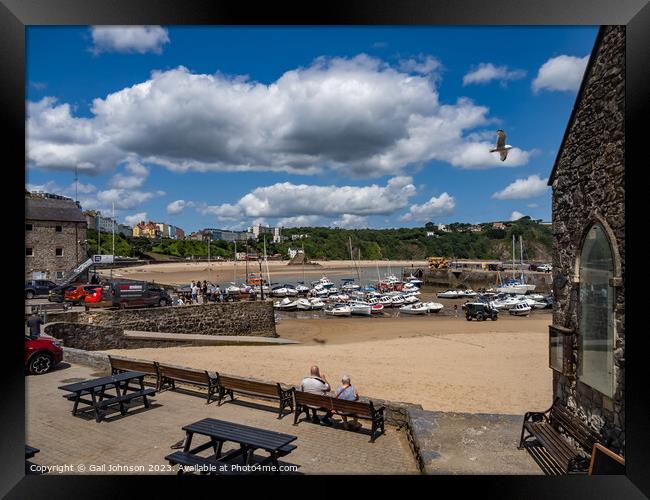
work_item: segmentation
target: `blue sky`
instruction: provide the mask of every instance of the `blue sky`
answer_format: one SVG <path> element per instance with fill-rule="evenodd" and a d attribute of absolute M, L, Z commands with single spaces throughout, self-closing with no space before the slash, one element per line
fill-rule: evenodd
<path fill-rule="evenodd" d="M 598 27 L 355 27 L 303 28 L 177 27 L 115 28 L 27 27 L 27 187 L 73 196 L 74 167 L 79 173 L 78 197 L 84 208 L 110 211 L 114 202 L 119 221 L 133 222 L 143 218 L 175 224 L 189 232 L 206 227 L 243 228 L 256 221 L 270 224 L 357 227 L 421 226 L 426 222 L 480 222 L 515 218 L 520 214 L 550 221 L 550 192 L 546 185 Z M 504 163 L 489 152 L 501 127 L 513 147 Z"/>

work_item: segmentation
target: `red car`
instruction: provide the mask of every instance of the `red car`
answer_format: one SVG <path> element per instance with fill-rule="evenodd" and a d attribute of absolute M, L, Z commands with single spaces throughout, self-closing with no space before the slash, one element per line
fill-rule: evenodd
<path fill-rule="evenodd" d="M 49 371 L 62 361 L 63 355 L 63 350 L 59 341 L 53 338 L 45 337 L 40 337 L 35 339 L 25 336 L 25 368 L 27 372 L 38 375 Z"/>
<path fill-rule="evenodd" d="M 84 304 L 89 307 L 111 307 L 110 295 L 110 291 L 108 286 L 95 285 L 92 288 L 87 286 L 86 293 L 84 300 Z"/>
<path fill-rule="evenodd" d="M 87 294 L 94 292 L 98 285 L 81 285 L 77 286 L 72 286 L 65 290 L 64 295 L 64 300 L 70 302 L 77 305 L 81 305 L 85 300 Z"/>

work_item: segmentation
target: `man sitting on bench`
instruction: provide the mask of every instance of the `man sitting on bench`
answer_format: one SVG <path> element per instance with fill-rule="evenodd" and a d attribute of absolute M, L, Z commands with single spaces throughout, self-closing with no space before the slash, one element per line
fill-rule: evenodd
<path fill-rule="evenodd" d="M 315 365 L 310 368 L 310 376 L 303 379 L 300 385 L 300 390 L 306 392 L 321 395 L 327 395 L 331 388 L 324 375 L 321 374 L 318 366 Z M 331 426 L 332 422 L 330 418 L 331 414 L 330 412 L 324 416 L 322 420 L 320 420 L 317 414 L 317 409 L 311 408 L 313 413 L 312 422 L 315 423 L 321 423 L 321 425 L 326 425 Z"/>
<path fill-rule="evenodd" d="M 359 401 L 359 396 L 355 387 L 351 383 L 350 375 L 343 375 L 341 381 L 341 386 L 338 387 L 335 392 L 335 397 L 339 399 L 350 401 Z M 356 416 L 353 416 L 353 421 L 351 425 L 348 424 L 346 415 L 340 415 L 343 421 L 343 426 L 347 431 L 349 427 L 355 430 L 359 430 L 362 426 L 359 422 Z"/>

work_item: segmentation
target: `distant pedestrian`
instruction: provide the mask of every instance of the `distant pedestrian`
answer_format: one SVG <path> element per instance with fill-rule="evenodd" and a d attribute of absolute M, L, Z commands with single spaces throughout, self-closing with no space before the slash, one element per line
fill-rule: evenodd
<path fill-rule="evenodd" d="M 458 317 L 458 305 L 456 304 L 455 303 L 454 308 L 455 316 Z"/>
<path fill-rule="evenodd" d="M 198 295 L 199 289 L 197 285 L 193 282 L 192 284 L 191 291 L 191 297 L 192 303 L 198 303 Z"/>
<path fill-rule="evenodd" d="M 27 324 L 29 328 L 30 334 L 30 338 L 35 339 L 40 336 L 40 331 L 41 327 L 44 323 L 42 317 L 35 312 L 27 319 Z"/>

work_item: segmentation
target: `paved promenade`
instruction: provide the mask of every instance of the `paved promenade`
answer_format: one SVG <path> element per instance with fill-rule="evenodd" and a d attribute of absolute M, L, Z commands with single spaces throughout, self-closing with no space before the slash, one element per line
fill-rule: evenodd
<path fill-rule="evenodd" d="M 222 419 L 298 436 L 296 450 L 282 460 L 281 464 L 298 466 L 297 472 L 307 474 L 418 474 L 417 465 L 409 449 L 404 432 L 390 426 L 386 426 L 386 434 L 378 437 L 375 443 L 369 443 L 368 435 L 318 425 L 303 421 L 293 427 L 293 414 L 278 420 L 272 403 L 241 398 L 241 402 L 205 405 L 205 398 L 168 390 L 155 395 L 151 409 L 140 406 L 129 411 L 125 417 L 116 412 L 104 422 L 96 423 L 93 418 L 72 417 L 72 403 L 65 399 L 58 386 L 104 375 L 82 365 L 68 365 L 64 363 L 59 369 L 44 375 L 26 377 L 26 439 L 28 444 L 41 450 L 32 461 L 40 465 L 72 465 L 74 470 L 62 473 L 78 473 L 78 465 L 83 464 L 88 474 L 91 465 L 116 464 L 146 468 L 140 474 L 172 474 L 176 472 L 164 470 L 168 464 L 163 458 L 171 452 L 170 445 L 183 438 L 182 426 L 207 417 Z M 369 428 L 368 421 L 362 421 L 365 429 Z M 105 470 L 94 473 L 106 474 L 112 471 Z"/>

